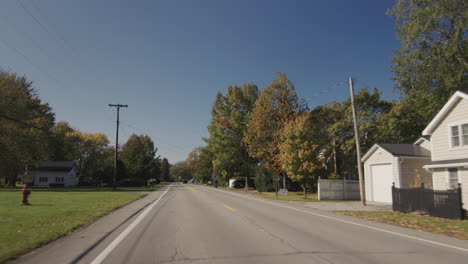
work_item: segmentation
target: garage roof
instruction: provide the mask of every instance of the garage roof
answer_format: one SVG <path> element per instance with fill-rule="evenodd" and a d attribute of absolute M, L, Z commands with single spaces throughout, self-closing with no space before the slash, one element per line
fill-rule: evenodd
<path fill-rule="evenodd" d="M 395 156 L 404 156 L 425 157 L 430 157 L 431 153 L 426 149 L 421 147 L 422 146 L 411 144 L 386 144 L 380 143 L 376 145 L 378 145 L 390 153 Z"/>
<path fill-rule="evenodd" d="M 382 143 L 378 143 L 373 145 L 373 147 L 362 157 L 361 161 L 364 162 L 380 147 L 394 156 L 399 157 L 409 157 L 428 158 L 432 157 L 430 151 L 418 145 L 412 144 L 392 144 Z"/>

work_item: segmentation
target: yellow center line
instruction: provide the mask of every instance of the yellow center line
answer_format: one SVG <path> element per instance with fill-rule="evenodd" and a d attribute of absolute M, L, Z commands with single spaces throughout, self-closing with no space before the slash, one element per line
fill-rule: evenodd
<path fill-rule="evenodd" d="M 237 210 L 229 206 L 224 204 L 224 207 L 229 210 L 233 212 L 234 212 Z"/>
<path fill-rule="evenodd" d="M 192 187 L 187 187 L 189 186 L 185 187 L 195 192 L 200 192 L 200 191 Z"/>

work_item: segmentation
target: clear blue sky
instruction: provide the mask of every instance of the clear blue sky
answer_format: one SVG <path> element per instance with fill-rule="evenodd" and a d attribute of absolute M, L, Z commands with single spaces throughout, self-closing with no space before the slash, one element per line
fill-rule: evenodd
<path fill-rule="evenodd" d="M 121 0 L 5 0 L 0 3 L 0 68 L 27 75 L 39 92 L 40 98 L 52 106 L 58 121 L 64 120 L 82 131 L 106 133 L 111 141 L 115 140 L 115 110 L 108 107 L 109 103 L 129 104 L 129 108 L 121 109 L 121 144 L 133 133 L 150 135 L 155 142 L 159 154 L 173 162 L 183 160 L 194 147 L 203 145 L 202 137 L 206 137 L 212 103 L 217 91 L 224 91 L 227 86 L 252 82 L 263 88 L 272 80 L 276 71 L 285 72 L 295 84 L 300 97 L 306 99 L 311 108 L 334 100 L 343 101 L 350 95 L 345 84 L 337 85 L 351 75 L 358 79 L 357 88 L 368 86 L 380 88 L 385 99 L 394 99 L 391 66 L 391 57 L 400 44 L 395 37 L 393 20 L 384 13 L 394 4 L 394 0 L 355 0 L 299 1 L 239 0 L 233 1 Z"/>

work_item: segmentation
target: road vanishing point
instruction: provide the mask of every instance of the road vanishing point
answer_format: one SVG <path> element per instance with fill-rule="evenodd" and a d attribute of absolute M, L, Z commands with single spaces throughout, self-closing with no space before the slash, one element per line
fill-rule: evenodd
<path fill-rule="evenodd" d="M 102 218 L 92 224 L 16 260 L 12 263 L 33 263 L 37 264 L 66 263 L 110 263 L 114 264 L 125 263 L 264 263 L 272 264 L 279 263 L 354 263 L 358 264 L 371 263 L 438 263 L 465 263 L 468 259 L 468 241 L 395 226 L 388 225 L 307 208 L 297 204 L 264 199 L 248 195 L 203 186 L 182 184 L 172 184 L 149 195 Z"/>

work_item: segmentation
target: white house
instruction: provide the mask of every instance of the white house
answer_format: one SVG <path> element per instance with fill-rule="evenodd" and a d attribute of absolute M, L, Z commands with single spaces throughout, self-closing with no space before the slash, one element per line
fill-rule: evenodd
<path fill-rule="evenodd" d="M 462 200 L 464 209 L 468 209 L 468 94 L 457 91 L 449 100 L 435 117 L 423 131 L 423 136 L 430 136 L 431 148 L 431 162 L 423 167 L 432 173 L 433 187 L 436 190 L 444 190 L 456 188 L 460 183 L 462 188 Z"/>
<path fill-rule="evenodd" d="M 392 203 L 392 194 L 391 187 L 394 182 L 396 188 L 409 188 L 414 184 L 423 182 L 427 188 L 432 188 L 432 183 L 431 174 L 423 169 L 423 165 L 430 163 L 430 141 L 426 138 L 420 138 L 413 144 L 374 144 L 372 148 L 365 154 L 361 160 L 364 164 L 364 175 L 366 200 L 373 202 Z"/>
<path fill-rule="evenodd" d="M 78 185 L 76 164 L 71 161 L 59 161 L 57 162 L 48 161 L 40 163 L 37 167 L 30 171 L 28 171 L 23 180 L 24 183 L 29 184 L 33 186 L 74 186 Z"/>

